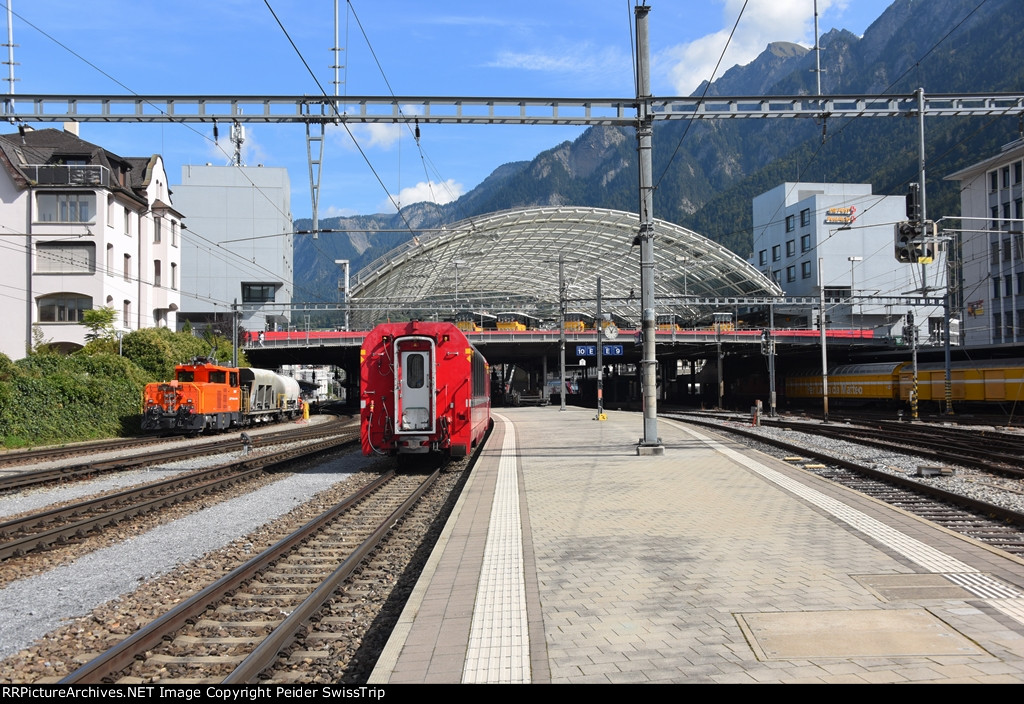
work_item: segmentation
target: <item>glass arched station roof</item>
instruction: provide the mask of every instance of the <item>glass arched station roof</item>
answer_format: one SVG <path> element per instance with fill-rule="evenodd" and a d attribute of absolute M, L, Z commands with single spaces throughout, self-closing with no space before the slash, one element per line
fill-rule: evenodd
<path fill-rule="evenodd" d="M 559 296 L 559 257 L 562 256 L 568 310 L 593 310 L 598 275 L 601 279 L 604 312 L 612 313 L 621 323 L 635 327 L 640 321 L 640 246 L 633 243 L 640 226 L 636 213 L 596 208 L 562 206 L 515 209 L 469 219 L 420 234 L 362 269 L 351 284 L 352 327 L 370 327 L 381 319 L 433 316 L 449 317 L 460 311 L 495 313 L 516 311 L 548 320 L 557 319 Z M 729 250 L 692 231 L 669 222 L 655 220 L 655 293 L 658 315 L 674 313 L 691 320 L 704 314 L 696 303 L 678 300 L 681 295 L 711 297 L 781 295 L 778 285 Z"/>

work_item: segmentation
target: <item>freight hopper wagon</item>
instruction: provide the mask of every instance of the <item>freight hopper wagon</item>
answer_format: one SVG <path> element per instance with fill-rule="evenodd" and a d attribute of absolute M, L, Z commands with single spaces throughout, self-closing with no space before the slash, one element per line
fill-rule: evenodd
<path fill-rule="evenodd" d="M 481 441 L 490 425 L 490 377 L 487 362 L 460 330 L 452 323 L 412 321 L 379 325 L 365 337 L 360 353 L 361 409 L 361 439 L 364 454 L 404 455 L 409 454 L 444 453 L 454 457 L 466 456 Z"/>

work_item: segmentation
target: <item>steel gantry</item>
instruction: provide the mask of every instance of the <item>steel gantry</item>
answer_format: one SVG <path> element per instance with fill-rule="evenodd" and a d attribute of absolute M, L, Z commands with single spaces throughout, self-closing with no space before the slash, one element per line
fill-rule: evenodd
<path fill-rule="evenodd" d="M 68 95 L 22 94 L 3 97 L 1 117 L 11 123 L 57 122 L 142 123 L 252 123 L 349 124 L 372 123 L 500 124 L 582 126 L 601 125 L 635 127 L 640 104 L 636 98 L 445 97 L 405 96 L 254 96 Z M 1024 114 L 1024 93 L 937 94 L 924 96 L 921 106 L 917 92 L 903 95 L 784 96 L 647 97 L 645 114 L 656 122 L 672 120 L 807 118 L 858 118 L 916 116 L 922 111 L 926 117 L 988 116 Z"/>

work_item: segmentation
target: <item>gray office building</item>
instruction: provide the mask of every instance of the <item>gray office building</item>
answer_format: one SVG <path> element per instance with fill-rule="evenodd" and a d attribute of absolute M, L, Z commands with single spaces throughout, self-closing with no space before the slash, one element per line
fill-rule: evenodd
<path fill-rule="evenodd" d="M 240 325 L 248 331 L 285 329 L 289 322 L 287 312 L 272 304 L 290 303 L 293 295 L 293 221 L 290 209 L 290 184 L 287 169 L 238 166 L 182 166 L 182 183 L 173 189 L 176 207 L 186 216 L 181 261 L 181 309 L 178 315 L 179 325 L 188 319 L 193 327 L 211 323 L 227 331 L 230 327 L 231 305 L 237 301 L 241 312 Z"/>

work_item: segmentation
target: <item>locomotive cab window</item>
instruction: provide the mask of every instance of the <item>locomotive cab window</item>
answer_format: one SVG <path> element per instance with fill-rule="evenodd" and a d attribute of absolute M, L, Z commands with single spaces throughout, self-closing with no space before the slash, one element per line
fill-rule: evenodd
<path fill-rule="evenodd" d="M 422 388 L 424 384 L 424 356 L 421 354 L 411 354 L 406 357 L 406 383 L 408 387 L 413 389 Z"/>
<path fill-rule="evenodd" d="M 238 372 L 230 372 L 229 375 L 230 387 L 239 387 L 239 379 Z"/>
<path fill-rule="evenodd" d="M 222 371 L 213 371 L 211 370 L 209 374 L 209 382 L 216 384 L 226 384 L 226 372 Z"/>
<path fill-rule="evenodd" d="M 177 373 L 177 381 L 182 382 L 193 382 L 195 376 L 193 371 L 183 370 L 179 370 Z"/>

